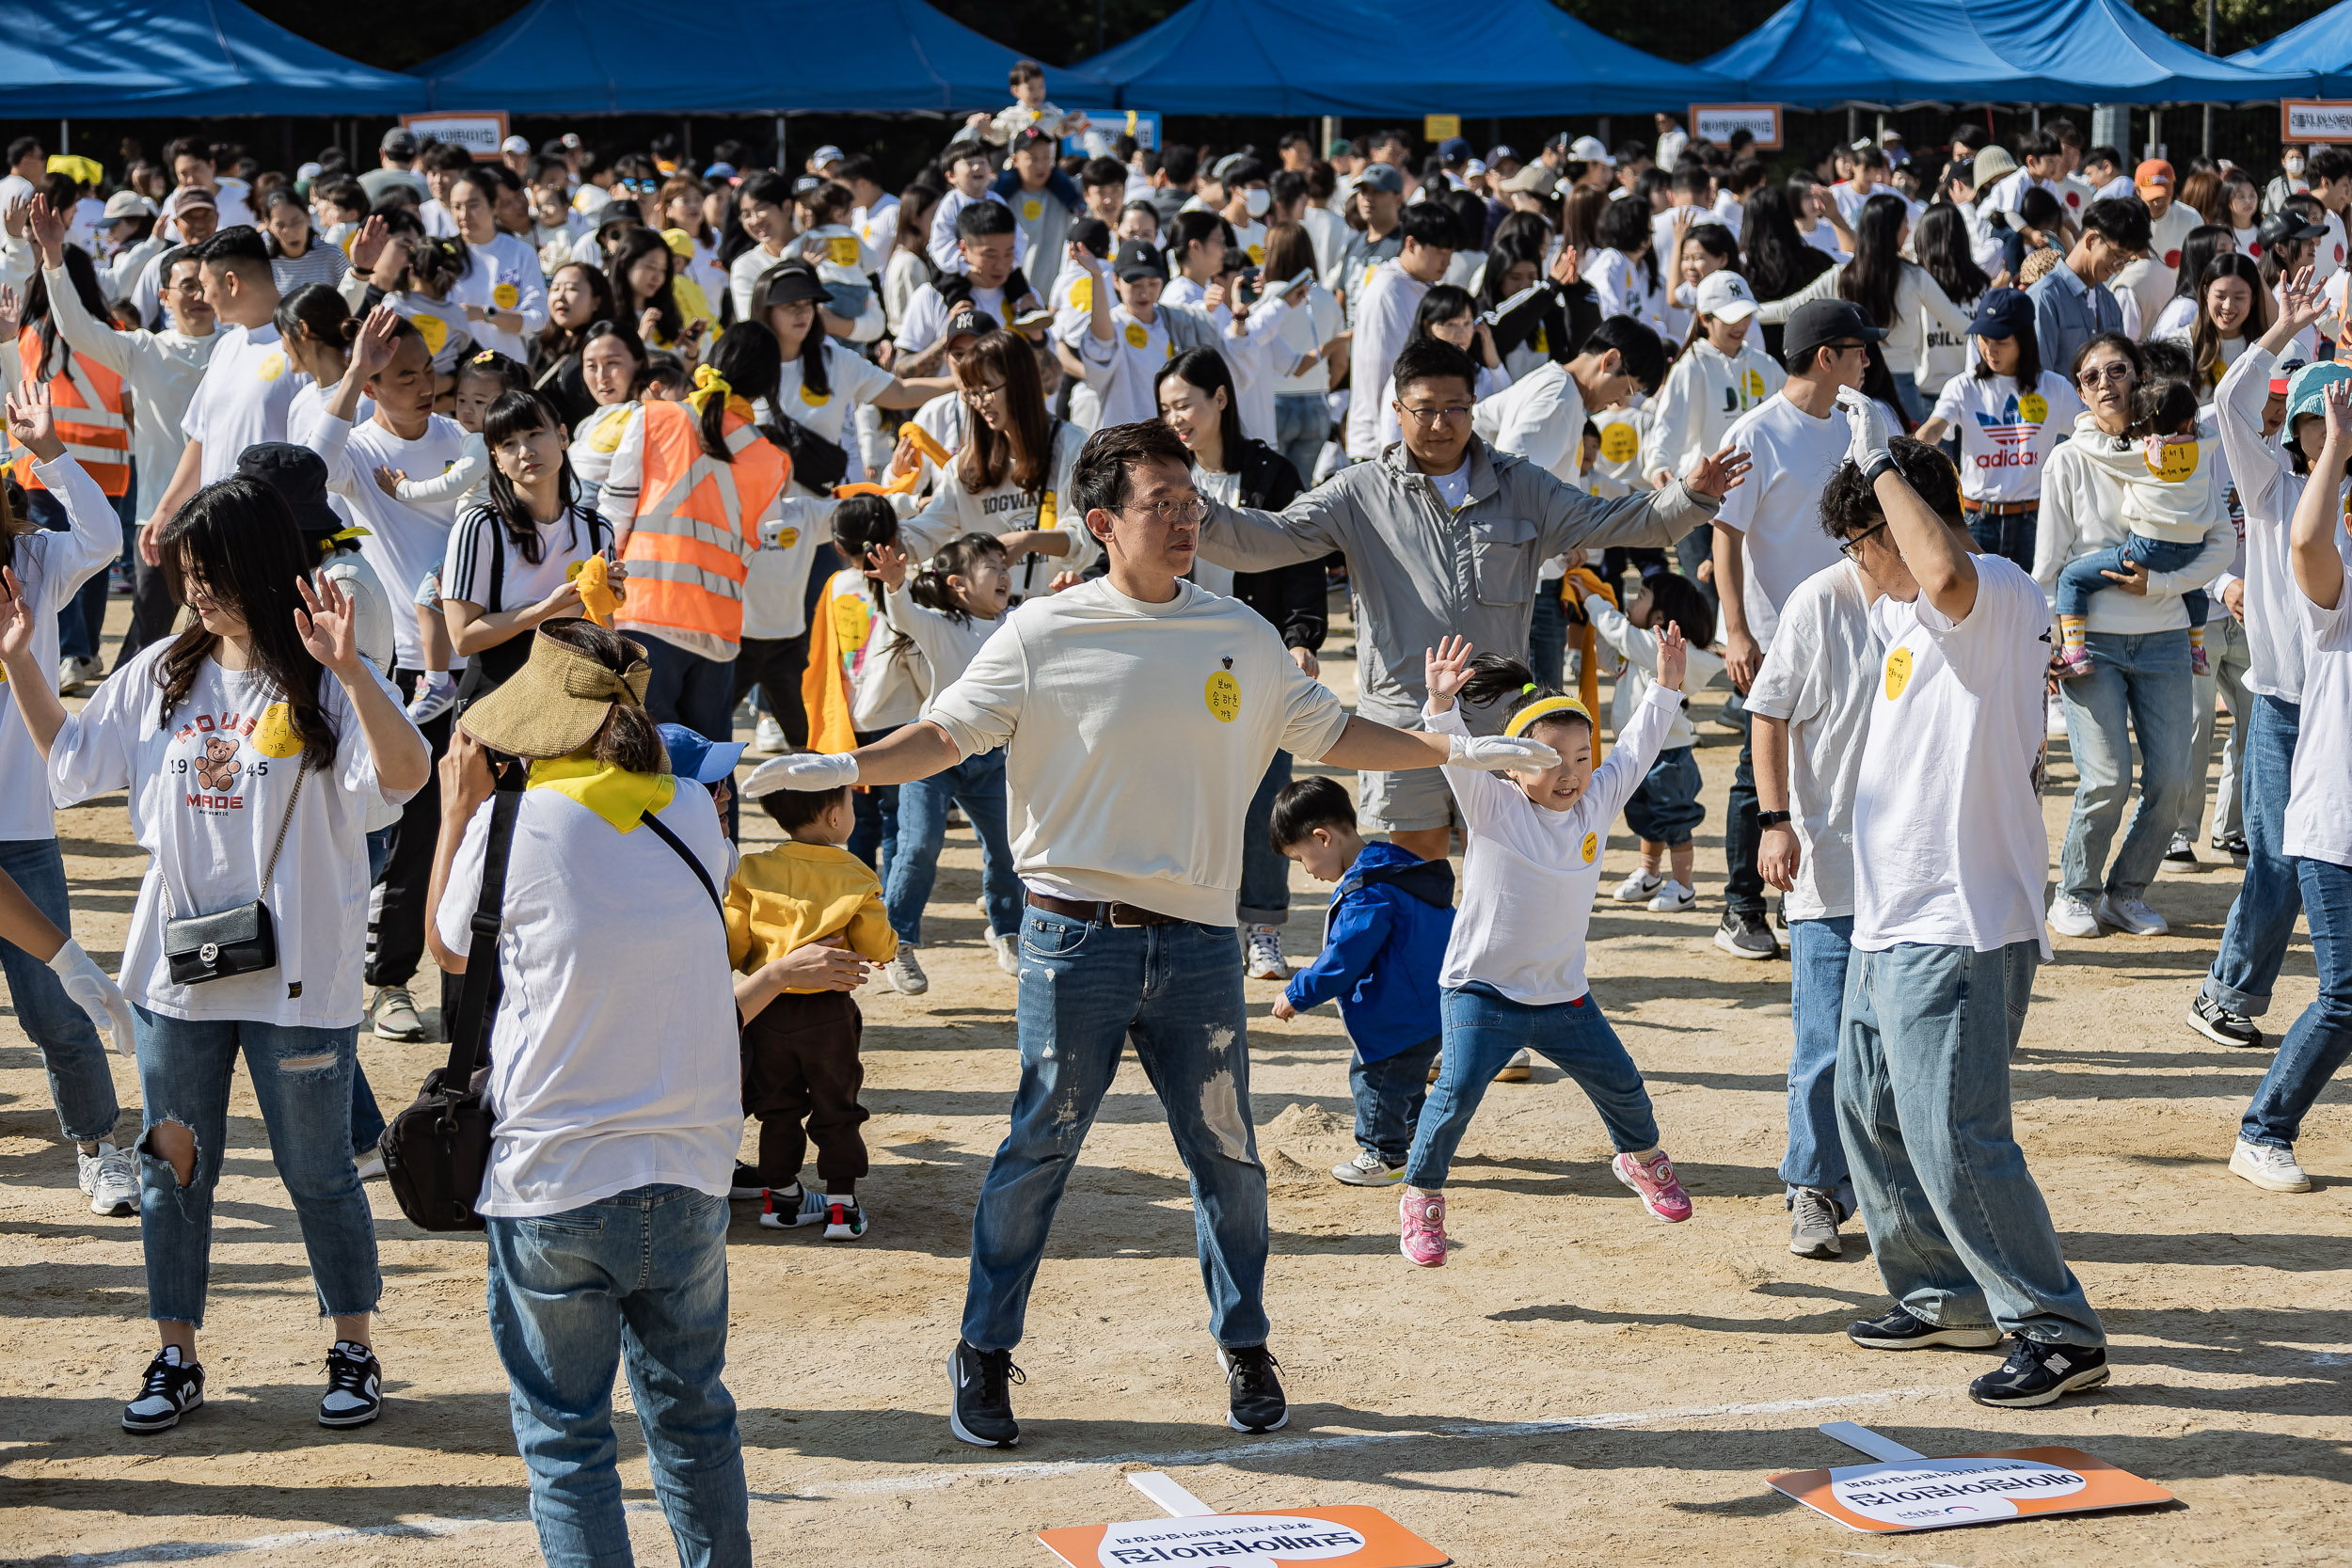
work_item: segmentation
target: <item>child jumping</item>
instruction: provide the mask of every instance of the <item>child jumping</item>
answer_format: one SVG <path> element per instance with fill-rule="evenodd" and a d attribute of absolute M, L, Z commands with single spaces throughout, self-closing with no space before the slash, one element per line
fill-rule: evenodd
<path fill-rule="evenodd" d="M 1415 1131 L 1401 1203 L 1401 1251 L 1420 1267 L 1445 1263 L 1444 1187 L 1453 1157 L 1498 1067 L 1515 1051 L 1533 1048 L 1577 1081 L 1600 1114 L 1615 1150 L 1612 1171 L 1661 1221 L 1686 1221 L 1692 1207 L 1659 1140 L 1653 1110 L 1640 1073 L 1589 991 L 1583 970 L 1585 932 L 1601 873 L 1604 831 L 1648 771 L 1677 716 L 1688 649 L 1680 631 L 1671 624 L 1660 633 L 1655 683 L 1598 769 L 1591 765 L 1594 721 L 1580 702 L 1537 687 L 1523 664 L 1487 654 L 1472 663 L 1468 642 L 1452 637 L 1426 655 L 1426 727 L 1432 734 L 1469 735 L 1456 697 L 1480 705 L 1515 698 L 1518 704 L 1502 733 L 1547 742 L 1561 760 L 1539 773 L 1502 777 L 1450 767 L 1444 770 L 1466 826 L 1465 898 L 1449 944 L 1442 977 L 1443 1051 L 1439 1079 Z"/>
<path fill-rule="evenodd" d="M 1439 975 L 1454 926 L 1454 873 L 1447 860 L 1423 861 L 1386 842 L 1365 842 L 1346 789 L 1328 776 L 1312 776 L 1289 783 L 1274 798 L 1268 826 L 1273 847 L 1319 881 L 1334 882 L 1321 957 L 1293 976 L 1271 1014 L 1287 1021 L 1327 1001 L 1336 1001 L 1355 1049 L 1349 1073 L 1359 1154 L 1330 1169 L 1335 1180 L 1355 1186 L 1382 1186 L 1400 1181 L 1427 1091 L 1427 1074 L 1441 1046 Z"/>
<path fill-rule="evenodd" d="M 1688 912 L 1695 908 L 1692 835 L 1705 817 L 1693 730 L 1679 703 L 1674 721 L 1650 770 L 1624 805 L 1626 823 L 1640 838 L 1640 866 L 1613 891 L 1617 902 L 1643 903 L 1655 912 Z M 1624 736 L 1653 684 L 1649 673 L 1658 661 L 1658 629 L 1672 624 L 1680 628 L 1689 645 L 1689 689 L 1703 688 L 1722 673 L 1725 662 L 1708 649 L 1714 636 L 1715 611 L 1694 581 L 1665 570 L 1645 575 L 1622 615 L 1589 571 L 1575 572 L 1586 612 L 1599 637 L 1617 650 L 1626 665 L 1615 683 L 1612 705 L 1613 728 Z"/>
<path fill-rule="evenodd" d="M 762 1226 L 783 1229 L 822 1222 L 826 1240 L 855 1241 L 866 1233 L 869 1216 L 853 1191 L 869 1167 L 860 1128 L 869 1114 L 860 1105 L 862 1015 L 848 990 L 788 989 L 777 962 L 810 942 L 844 947 L 875 963 L 886 962 L 897 951 L 874 873 L 843 847 L 855 825 L 849 786 L 824 793 L 793 791 L 777 782 L 787 759 L 778 757 L 755 769 L 744 788 L 789 836 L 789 842 L 742 858 L 730 881 L 724 910 L 742 1037 L 743 1111 L 760 1123 L 757 1165 L 737 1167 L 732 1196 L 763 1199 Z M 802 1169 L 809 1143 L 815 1143 L 822 1196 L 802 1185 Z"/>

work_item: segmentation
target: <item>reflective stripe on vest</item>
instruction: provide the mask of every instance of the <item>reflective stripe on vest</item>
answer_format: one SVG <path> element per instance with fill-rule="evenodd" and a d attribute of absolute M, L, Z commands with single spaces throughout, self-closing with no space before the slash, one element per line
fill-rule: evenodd
<path fill-rule="evenodd" d="M 127 492 L 131 480 L 129 423 L 123 412 L 124 387 L 120 375 L 79 355 L 71 355 L 61 341 L 52 357 L 53 372 L 48 385 L 56 436 L 109 498 L 119 498 Z M 28 372 L 39 364 L 41 351 L 38 327 L 28 326 L 20 329 L 19 349 L 21 364 Z M 33 474 L 31 453 L 20 452 L 15 465 L 15 478 L 27 489 L 45 488 Z M 54 367 L 62 359 L 62 374 Z"/>
<path fill-rule="evenodd" d="M 763 438 L 751 423 L 730 414 L 723 439 L 733 463 L 713 459 L 701 449 L 699 422 L 688 404 L 664 403 L 648 405 L 642 418 L 644 469 L 636 517 L 626 555 L 631 583 L 625 617 L 633 626 L 672 628 L 727 644 L 740 644 L 743 588 L 750 552 L 757 546 L 755 528 L 789 479 L 789 458 Z"/>

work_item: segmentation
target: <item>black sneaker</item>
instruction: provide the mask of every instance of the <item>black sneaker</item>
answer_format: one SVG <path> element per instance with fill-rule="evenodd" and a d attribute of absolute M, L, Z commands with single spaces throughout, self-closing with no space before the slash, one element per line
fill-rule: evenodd
<path fill-rule="evenodd" d="M 1768 960 L 1779 958 L 1781 949 L 1762 912 L 1726 910 L 1713 937 L 1715 946 L 1735 958 L 1753 960 Z"/>
<path fill-rule="evenodd" d="M 2216 836 L 2210 841 L 2213 847 L 2241 861 L 2249 857 L 2250 848 L 2247 840 L 2242 833 L 2229 836 Z"/>
<path fill-rule="evenodd" d="M 767 1190 L 757 1166 L 739 1164 L 735 1164 L 730 1192 L 730 1201 L 761 1201 Z"/>
<path fill-rule="evenodd" d="M 124 1431 L 140 1433 L 162 1432 L 177 1426 L 183 1414 L 202 1406 L 204 1375 L 200 1364 L 182 1362 L 180 1349 L 168 1346 L 159 1351 L 147 1367 L 142 1393 L 124 1407 L 120 1423 Z"/>
<path fill-rule="evenodd" d="M 346 1428 L 368 1424 L 378 1418 L 382 1408 L 380 1363 L 369 1348 L 355 1342 L 340 1341 L 332 1347 L 326 1360 L 328 1388 L 319 1403 L 317 1418 L 320 1425 L 331 1428 Z"/>
<path fill-rule="evenodd" d="M 1288 1421 L 1287 1402 L 1276 1374 L 1279 1364 L 1263 1345 L 1233 1349 L 1220 1347 L 1217 1359 L 1228 1376 L 1230 1403 L 1227 1424 L 1239 1433 L 1263 1433 L 1281 1429 Z"/>
<path fill-rule="evenodd" d="M 2042 1343 L 2020 1337 L 2014 1338 L 2010 1354 L 2001 1369 L 1973 1380 L 1969 1387 L 1970 1398 L 1983 1406 L 2031 1407 L 2051 1403 L 2066 1393 L 2088 1389 L 2108 1382 L 2110 1371 L 2104 1348 Z"/>
<path fill-rule="evenodd" d="M 1852 1342 L 1865 1348 L 1900 1351 L 1943 1346 L 1977 1349 L 1987 1348 L 2000 1343 L 2001 1332 L 1992 1325 L 1947 1327 L 1930 1323 L 1898 1305 L 1878 1319 L 1851 1323 L 1846 1332 Z"/>
<path fill-rule="evenodd" d="M 1019 1430 L 1010 1407 L 1009 1384 L 1026 1382 L 1022 1370 L 1012 1364 L 1009 1351 L 982 1352 L 960 1339 L 948 1361 L 951 1388 L 950 1428 L 956 1439 L 977 1447 L 1007 1448 L 1018 1445 Z"/>
<path fill-rule="evenodd" d="M 2192 1002 L 2187 1021 L 2193 1029 L 2217 1043 L 2237 1047 L 2259 1048 L 2264 1042 L 2263 1033 L 2247 1015 L 2232 1011 L 2201 991 Z"/>

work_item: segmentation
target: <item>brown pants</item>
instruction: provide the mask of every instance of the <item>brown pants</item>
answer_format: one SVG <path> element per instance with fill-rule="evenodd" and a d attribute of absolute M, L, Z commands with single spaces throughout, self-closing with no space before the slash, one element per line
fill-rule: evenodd
<path fill-rule="evenodd" d="M 859 1055 L 863 1018 L 848 991 L 781 994 L 745 1026 L 741 1039 L 743 1111 L 759 1121 L 758 1166 L 764 1186 L 787 1189 L 799 1179 L 810 1141 L 817 1146 L 817 1171 L 829 1196 L 849 1196 L 868 1169 L 868 1155 L 859 1130 L 869 1115 L 857 1101 L 864 1076 Z"/>

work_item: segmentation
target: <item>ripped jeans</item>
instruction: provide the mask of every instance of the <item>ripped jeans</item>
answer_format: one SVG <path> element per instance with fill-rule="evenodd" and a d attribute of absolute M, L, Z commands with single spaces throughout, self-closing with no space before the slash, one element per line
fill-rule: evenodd
<path fill-rule="evenodd" d="M 1022 1338 L 1027 1301 L 1055 1212 L 1128 1039 L 1165 1109 L 1175 1146 L 1187 1169 L 1212 1336 L 1224 1347 L 1259 1346 L 1268 1338 L 1262 1291 L 1269 1245 L 1265 1173 L 1258 1159 L 1250 1117 L 1242 960 L 1233 927 L 1184 923 L 1117 927 L 1028 907 L 1022 927 L 1018 1026 L 1022 1070 L 1007 1137 L 991 1162 L 974 1216 L 963 1338 L 978 1350 L 1010 1350 Z"/>
<path fill-rule="evenodd" d="M 151 1320 L 202 1324 L 206 1296 L 215 1193 L 224 1164 L 229 1097 L 238 1055 L 242 1052 L 269 1138 L 272 1159 L 296 1212 L 322 1317 L 373 1312 L 381 1292 L 375 1232 L 352 1156 L 351 1121 L 357 1029 L 280 1026 L 251 1021 L 183 1021 L 133 1008 L 145 1124 L 140 1141 L 141 1227 Z M 183 1186 L 172 1164 L 153 1151 L 152 1132 L 168 1121 L 192 1131 L 197 1149 L 193 1180 Z"/>

